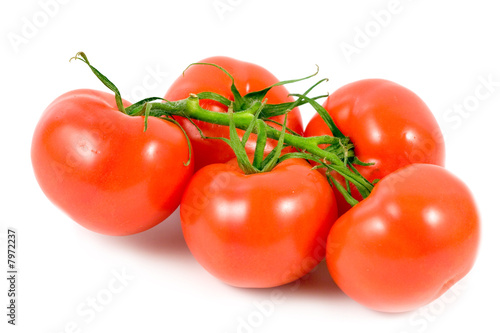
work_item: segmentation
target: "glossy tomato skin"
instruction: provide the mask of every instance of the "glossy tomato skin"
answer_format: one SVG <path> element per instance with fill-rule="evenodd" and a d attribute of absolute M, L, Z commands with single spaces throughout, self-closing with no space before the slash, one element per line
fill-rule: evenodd
<path fill-rule="evenodd" d="M 361 161 L 374 164 L 370 166 L 357 166 L 358 171 L 370 181 L 381 179 L 389 174 L 406 165 L 414 163 L 425 163 L 444 166 L 445 160 L 445 151 L 444 140 L 438 124 L 432 113 L 423 101 L 414 93 L 408 89 L 391 81 L 379 79 L 366 79 L 347 84 L 330 95 L 323 105 L 343 134 L 349 137 L 355 146 L 354 150 L 356 155 Z M 304 136 L 331 135 L 329 129 L 319 116 L 315 115 L 308 124 Z M 334 188 L 339 208 L 339 215 L 343 214 L 351 207 L 338 191 Z M 358 191 L 352 186 L 353 196 L 358 200 L 363 199 Z M 332 172 L 333 176 L 344 184 L 342 176 Z"/>
<path fill-rule="evenodd" d="M 183 196 L 180 208 L 182 227 L 186 242 L 196 260 L 210 273 L 227 284 L 239 287 L 260 288 L 277 286 L 296 280 L 309 272 L 324 258 L 327 235 L 337 216 L 337 211 L 333 191 L 323 176 L 303 160 L 287 160 L 278 165 L 273 171 L 259 174 L 245 175 L 233 163 L 208 165 L 194 175 Z"/>
<path fill-rule="evenodd" d="M 214 92 L 233 100 L 235 100 L 230 90 L 231 84 L 230 78 L 221 70 L 212 66 L 204 65 L 195 65 L 190 68 L 172 84 L 165 96 L 166 100 L 174 101 L 187 98 L 191 93 Z M 236 87 L 242 96 L 253 91 L 258 91 L 278 82 L 277 78 L 261 66 L 227 57 L 217 56 L 204 59 L 198 62 L 216 64 L 227 70 L 234 78 Z M 202 139 L 198 130 L 189 120 L 181 117 L 175 117 L 187 132 L 192 144 L 194 153 L 196 157 L 195 171 L 206 165 L 214 163 L 224 163 L 235 157 L 230 147 L 221 140 Z M 214 137 L 224 137 L 229 138 L 229 132 L 228 127 L 194 120 L 205 136 Z M 278 86 L 271 89 L 266 95 L 267 103 L 274 104 L 294 101 L 284 86 Z M 287 127 L 300 134 L 303 134 L 302 119 L 298 108 L 294 108 L 288 115 L 287 122 Z M 219 103 L 209 100 L 201 100 L 200 104 L 203 108 L 217 112 L 227 112 L 227 107 Z M 255 148 L 256 136 L 252 134 L 246 146 L 248 153 L 252 153 Z M 276 141 L 269 139 L 266 148 L 267 154 L 276 146 Z M 282 124 L 285 116 L 271 117 Z M 241 138 L 245 131 L 237 130 Z M 274 127 L 278 126 L 269 123 Z"/>
<path fill-rule="evenodd" d="M 46 196 L 74 220 L 86 228 L 99 233 L 110 235 L 127 235 L 137 233 L 150 228 L 167 218 L 178 206 L 184 189 L 193 171 L 193 165 L 183 166 L 189 157 L 187 140 L 180 129 L 175 125 L 151 116 L 148 121 L 148 130 L 144 132 L 144 118 L 125 115 L 117 110 L 114 95 L 94 90 L 75 90 L 62 95 L 48 106 L 36 127 L 32 141 L 31 157 L 36 179 Z M 131 104 L 124 101 L 125 106 Z"/>
<path fill-rule="evenodd" d="M 372 309 L 387 312 L 398 312 L 409 311 L 429 303 L 439 297 L 469 272 L 475 260 L 478 248 L 480 233 L 480 221 L 478 211 L 471 192 L 463 182 L 442 167 L 426 164 L 415 164 L 404 167 L 380 181 L 368 197 L 337 220 L 330 232 L 327 244 L 327 264 L 330 272 L 337 285 L 349 296 L 358 302 Z"/>

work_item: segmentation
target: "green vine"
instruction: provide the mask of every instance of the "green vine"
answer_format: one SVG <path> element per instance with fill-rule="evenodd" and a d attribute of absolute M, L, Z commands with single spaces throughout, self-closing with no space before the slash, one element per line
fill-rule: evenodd
<path fill-rule="evenodd" d="M 325 96 L 310 97 L 306 96 L 326 78 L 317 82 L 303 94 L 292 94 L 298 99 L 293 102 L 278 104 L 267 104 L 265 98 L 268 91 L 275 86 L 292 83 L 308 79 L 315 76 L 318 72 L 303 78 L 295 80 L 281 81 L 260 91 L 252 92 L 244 96 L 239 93 L 234 84 L 234 78 L 223 68 L 214 64 L 196 63 L 190 65 L 205 65 L 214 66 L 225 72 L 232 80 L 231 89 L 234 97 L 234 101 L 212 92 L 204 92 L 197 94 L 192 94 L 185 99 L 177 101 L 167 101 L 161 98 L 153 97 L 144 99 L 124 109 L 120 93 L 114 84 L 90 64 L 84 52 L 79 52 L 73 59 L 78 59 L 86 63 L 97 77 L 114 93 L 119 110 L 131 116 L 145 116 L 145 131 L 147 127 L 147 118 L 151 116 L 169 120 L 173 115 L 220 125 L 228 126 L 230 130 L 230 138 L 216 138 L 223 140 L 232 147 L 237 157 L 240 168 L 246 173 L 268 172 L 277 164 L 289 158 L 300 158 L 312 161 L 317 164 L 316 168 L 326 168 L 329 182 L 341 192 L 349 203 L 353 205 L 357 203 L 350 193 L 350 182 L 356 187 L 364 198 L 368 196 L 374 185 L 361 175 L 356 169 L 354 165 L 369 165 L 358 160 L 354 153 L 354 145 L 337 127 L 328 113 L 316 100 Z M 287 131 L 286 122 L 288 112 L 294 108 L 307 103 L 311 105 L 322 118 L 330 129 L 332 135 L 309 137 L 303 137 L 292 131 Z M 211 99 L 229 107 L 227 113 L 214 112 L 200 107 L 200 99 Z M 257 142 L 253 163 L 250 162 L 245 149 L 245 145 L 251 133 L 255 133 L 257 137 Z M 264 158 L 264 148 L 268 139 L 277 140 L 277 146 Z M 346 184 L 346 189 L 330 175 L 330 171 L 335 171 L 344 177 Z M 285 145 L 294 147 L 300 151 L 282 155 L 282 149 Z M 283 124 L 267 119 L 279 115 L 285 115 L 285 120 Z M 236 128 L 246 130 L 241 141 L 236 132 Z M 275 128 L 268 123 L 279 124 L 281 129 Z"/>

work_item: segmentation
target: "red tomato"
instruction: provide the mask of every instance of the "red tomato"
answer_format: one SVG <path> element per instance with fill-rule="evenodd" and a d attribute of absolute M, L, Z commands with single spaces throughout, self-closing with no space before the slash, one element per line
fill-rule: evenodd
<path fill-rule="evenodd" d="M 413 164 L 399 170 L 380 181 L 369 196 L 336 221 L 330 232 L 327 244 L 327 264 L 330 272 L 337 285 L 349 296 L 361 304 L 376 310 L 390 312 L 399 312 L 412 310 L 431 302 L 440 296 L 469 272 L 475 260 L 478 247 L 480 231 L 478 211 L 471 193 L 464 183 L 442 167 L 426 164 Z"/>
<path fill-rule="evenodd" d="M 422 100 L 410 90 L 390 81 L 378 79 L 367 79 L 348 84 L 334 92 L 325 102 L 323 106 L 328 112 L 341 132 L 350 138 L 355 147 L 355 154 L 361 161 L 374 164 L 370 166 L 356 166 L 357 170 L 370 181 L 382 178 L 404 166 L 413 163 L 426 163 L 444 166 L 445 158 L 444 140 L 439 127 L 432 113 Z M 311 120 L 306 129 L 304 136 L 332 135 L 327 126 L 317 113 Z M 339 207 L 339 216 L 351 208 L 338 190 L 334 189 Z M 358 200 L 363 199 L 357 190 L 351 185 L 353 196 Z M 343 184 L 346 184 L 341 176 L 333 171 L 332 175 Z"/>
<path fill-rule="evenodd" d="M 184 189 L 192 173 L 193 168 L 192 163 L 187 166 L 182 165 L 189 159 L 188 144 L 186 138 L 180 128 L 173 124 L 153 117 L 149 118 L 147 131 L 144 133 L 144 118 L 127 116 L 117 110 L 114 95 L 92 90 L 75 90 L 62 95 L 49 105 L 39 121 L 33 137 L 31 154 L 33 167 L 37 181 L 48 198 L 77 222 L 90 230 L 109 235 L 127 235 L 137 233 L 152 227 L 167 218 L 178 206 Z"/>
<path fill-rule="evenodd" d="M 191 67 L 173 83 L 165 96 L 166 100 L 174 101 L 187 98 L 191 93 L 214 92 L 232 100 L 234 99 L 230 89 L 232 80 L 222 71 L 212 66 L 202 65 L 197 65 Z M 235 85 L 242 96 L 254 91 L 258 91 L 278 82 L 278 79 L 265 69 L 257 65 L 237 60 L 227 57 L 212 57 L 200 61 L 200 62 L 217 64 L 229 72 L 235 78 Z M 220 140 L 202 139 L 198 130 L 189 120 L 181 117 L 175 118 L 187 132 L 192 144 L 194 153 L 196 157 L 195 171 L 206 165 L 214 163 L 225 163 L 236 156 L 228 145 Z M 229 127 L 193 120 L 203 132 L 205 136 L 229 138 Z M 267 103 L 275 104 L 293 101 L 285 87 L 279 86 L 272 88 L 266 95 Z M 300 134 L 303 132 L 301 116 L 297 107 L 288 114 L 287 127 Z M 209 100 L 201 100 L 200 104 L 203 108 L 217 112 L 227 112 L 227 107 L 220 103 Z M 255 149 L 256 135 L 251 135 L 246 147 L 248 152 L 252 153 Z M 267 154 L 276 146 L 276 141 L 270 139 L 266 147 Z M 270 118 L 283 124 L 284 116 L 278 116 Z M 240 138 L 245 131 L 238 130 Z M 274 124 L 268 123 L 275 128 Z"/>
<path fill-rule="evenodd" d="M 210 273 L 226 283 L 234 286 L 259 288 L 277 286 L 296 280 L 311 271 L 324 257 L 327 236 L 330 228 L 337 216 L 337 209 L 332 189 L 324 177 L 303 160 L 291 159 L 278 164 L 271 172 L 246 175 L 232 162 L 225 164 L 214 164 L 204 167 L 194 175 L 183 196 L 180 208 L 181 221 L 185 239 L 194 257 Z"/>

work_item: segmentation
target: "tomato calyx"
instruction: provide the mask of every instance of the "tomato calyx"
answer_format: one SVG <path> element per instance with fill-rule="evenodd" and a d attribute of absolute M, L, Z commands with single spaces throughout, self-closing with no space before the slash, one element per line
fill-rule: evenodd
<path fill-rule="evenodd" d="M 236 87 L 234 78 L 227 70 L 220 66 L 212 63 L 192 63 L 185 69 L 183 73 L 192 66 L 199 65 L 212 66 L 217 68 L 226 74 L 231 80 L 231 85 L 230 90 L 233 95 L 234 101 L 213 92 L 203 92 L 198 94 L 199 99 L 211 99 L 229 107 L 231 103 L 234 112 L 247 111 L 253 107 L 256 103 L 263 102 L 268 92 L 274 87 L 280 86 L 306 80 L 315 76 L 319 73 L 319 67 L 317 66 L 316 72 L 308 76 L 302 78 L 283 81 L 278 82 L 258 91 L 252 91 L 243 96 Z M 296 107 L 307 103 L 307 101 L 298 99 L 297 101 L 278 104 L 265 104 L 262 111 L 262 118 L 268 118 L 275 116 L 282 115 Z M 323 79 L 317 83 L 306 92 L 305 95 L 313 89 L 318 84 L 327 79 Z M 327 95 L 314 97 L 313 99 L 317 99 L 327 97 Z"/>
<path fill-rule="evenodd" d="M 298 99 L 294 101 L 277 104 L 266 104 L 265 96 L 270 89 L 277 86 L 309 79 L 317 74 L 318 70 L 313 74 L 303 78 L 294 80 L 281 81 L 259 91 L 254 91 L 243 96 L 239 93 L 234 84 L 234 78 L 223 68 L 217 65 L 208 63 L 195 63 L 190 65 L 204 65 L 218 67 L 231 78 L 231 91 L 233 95 L 234 101 L 213 92 L 204 92 L 193 94 L 184 99 L 176 101 L 169 101 L 159 97 L 146 98 L 126 108 L 121 111 L 130 116 L 144 116 L 146 131 L 148 117 L 156 117 L 169 121 L 175 116 L 184 117 L 191 121 L 197 120 L 213 124 L 228 126 L 234 138 L 219 138 L 230 144 L 238 158 L 238 162 L 245 173 L 268 172 L 276 165 L 289 158 L 300 158 L 313 161 L 317 164 L 314 168 L 325 168 L 328 175 L 331 171 L 335 171 L 344 177 L 347 184 L 352 183 L 364 198 L 369 195 L 374 185 L 356 170 L 355 165 L 366 165 L 357 159 L 354 152 L 354 146 L 348 137 L 339 130 L 328 113 L 316 100 L 328 95 L 312 97 L 307 96 L 312 90 L 327 79 L 320 80 L 302 94 L 290 94 Z M 301 136 L 286 127 L 286 119 L 283 123 L 270 121 L 270 116 L 285 115 L 291 110 L 303 104 L 310 104 L 327 123 L 332 135 L 327 135 L 308 137 Z M 107 78 L 91 65 L 83 52 L 79 52 L 74 58 L 81 60 L 87 64 L 95 75 L 110 89 L 115 93 L 117 104 L 121 103 L 121 97 L 117 88 Z M 200 106 L 201 99 L 208 99 L 226 105 L 230 111 L 226 113 L 207 110 Z M 246 141 L 252 132 L 258 135 L 254 160 L 251 164 L 244 148 Z M 349 190 L 344 190 L 342 185 L 332 178 L 327 176 L 330 183 L 339 189 L 349 203 L 354 205 L 358 202 L 353 198 Z M 263 153 L 263 146 L 268 138 L 279 142 L 273 151 L 264 158 Z M 299 151 L 280 156 L 283 148 L 288 146 L 293 147 Z M 245 136 L 240 140 L 236 134 L 236 128 L 245 130 Z M 270 123 L 274 123 L 278 128 L 273 127 Z M 200 130 L 201 136 L 206 138 Z"/>
<path fill-rule="evenodd" d="M 234 119 L 234 114 L 232 104 L 230 105 L 228 110 L 229 118 L 230 139 L 220 138 L 224 141 L 232 148 L 236 155 L 237 161 L 240 168 L 246 174 L 250 174 L 270 171 L 280 162 L 279 160 L 284 144 L 284 135 L 286 131 L 287 114 L 285 114 L 285 118 L 276 147 L 271 152 L 268 156 L 264 158 L 264 150 L 267 140 L 267 126 L 263 120 L 258 118 L 259 115 L 265 104 L 264 102 L 257 111 L 249 126 L 248 126 L 242 139 L 240 140 L 236 130 Z M 254 128 L 256 129 L 257 135 L 256 145 L 253 163 L 251 163 L 245 149 L 245 144 Z"/>

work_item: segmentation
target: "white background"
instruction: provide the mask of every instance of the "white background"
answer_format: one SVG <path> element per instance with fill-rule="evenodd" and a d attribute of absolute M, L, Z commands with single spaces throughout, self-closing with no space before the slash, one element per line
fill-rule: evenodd
<path fill-rule="evenodd" d="M 392 7 L 390 0 L 362 1 L 281 1 L 251 0 L 162 1 L 42 0 L 2 1 L 0 7 L 1 184 L 0 213 L 1 248 L 0 331 L 53 333 L 76 332 L 295 332 L 309 331 L 409 333 L 420 332 L 471 332 L 481 326 L 498 333 L 499 271 L 496 267 L 500 253 L 498 199 L 500 76 L 500 22 L 494 0 L 463 1 L 401 0 L 390 17 L 379 14 Z M 102 236 L 88 231 L 72 221 L 46 199 L 34 179 L 30 159 L 30 141 L 36 122 L 47 105 L 59 95 L 76 88 L 106 89 L 81 62 L 67 62 L 78 51 L 85 51 L 95 65 L 114 81 L 127 99 L 164 95 L 169 86 L 188 64 L 212 55 L 225 55 L 263 65 L 282 80 L 301 77 L 314 71 L 318 63 L 321 77 L 331 78 L 316 91 L 322 95 L 357 79 L 377 77 L 396 81 L 417 93 L 432 109 L 446 136 L 448 168 L 466 182 L 475 194 L 482 216 L 482 242 L 476 265 L 468 276 L 433 304 L 413 312 L 389 315 L 371 311 L 352 301 L 337 288 L 330 278 L 324 264 L 300 283 L 267 290 L 245 290 L 226 286 L 205 272 L 192 257 L 182 238 L 177 212 L 162 224 L 140 235 L 117 238 Z M 18 327 L 7 326 L 6 255 L 5 233 L 8 227 L 16 227 L 18 234 Z M 93 313 L 88 303 L 94 297 L 106 303 Z M 291 92 L 302 92 L 308 83 L 299 83 L 289 87 Z M 340 48 L 348 44 L 358 49 L 347 57 Z M 308 108 L 302 108 L 305 124 L 314 112 Z M 120 285 L 115 274 L 125 274 L 128 279 Z M 272 302 L 272 292 L 281 295 L 280 302 Z M 366 28 L 371 36 L 363 39 L 360 32 Z M 477 90 L 490 93 L 477 99 Z M 461 106 L 466 112 L 456 114 L 456 106 Z M 482 80 L 494 81 L 492 85 L 485 85 Z"/>

